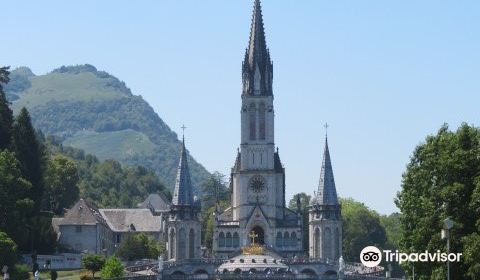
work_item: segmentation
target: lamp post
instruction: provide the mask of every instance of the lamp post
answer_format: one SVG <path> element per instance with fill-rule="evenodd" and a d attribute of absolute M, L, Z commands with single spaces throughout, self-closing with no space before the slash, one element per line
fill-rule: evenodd
<path fill-rule="evenodd" d="M 450 252 L 450 231 L 454 224 L 454 223 L 448 216 L 444 221 L 444 229 L 442 229 L 441 235 L 442 239 L 447 239 L 447 280 L 450 280 L 450 264 L 448 256 L 449 256 Z"/>

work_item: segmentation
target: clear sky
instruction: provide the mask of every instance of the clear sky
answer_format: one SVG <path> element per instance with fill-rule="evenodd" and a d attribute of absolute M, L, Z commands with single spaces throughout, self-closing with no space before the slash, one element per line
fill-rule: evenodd
<path fill-rule="evenodd" d="M 401 176 L 414 148 L 446 122 L 455 130 L 462 122 L 478 125 L 480 97 L 480 1 L 409 1 L 263 0 L 263 11 L 268 45 L 274 62 L 274 85 L 276 120 L 276 143 L 286 169 L 287 195 L 302 191 L 312 194 L 318 183 L 324 140 L 324 123 L 329 122 L 329 142 L 338 194 L 344 197 L 353 197 L 381 213 L 390 213 L 397 210 L 393 200 L 401 184 Z M 43 74 L 62 65 L 89 63 L 124 80 L 134 93 L 144 97 L 173 130 L 180 132 L 182 123 L 188 127 L 186 132 L 187 144 L 193 156 L 209 170 L 229 174 L 239 142 L 240 122 L 241 65 L 248 39 L 253 0 L 85 1 L 1 1 L 0 9 L 3 27 L 0 42 L 0 65 L 29 66 L 37 74 Z"/>

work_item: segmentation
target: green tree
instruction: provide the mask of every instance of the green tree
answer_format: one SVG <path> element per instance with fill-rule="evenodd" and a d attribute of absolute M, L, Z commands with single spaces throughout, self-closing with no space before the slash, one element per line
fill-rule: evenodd
<path fill-rule="evenodd" d="M 227 184 L 225 179 L 225 175 L 218 172 L 214 172 L 201 186 L 202 194 L 202 205 L 205 209 L 209 209 L 210 207 L 215 206 L 216 200 L 223 201 L 230 201 L 230 191 L 226 186 Z"/>
<path fill-rule="evenodd" d="M 287 207 L 293 211 L 298 211 L 297 206 L 298 197 L 300 200 L 300 210 L 302 215 L 303 229 L 303 247 L 306 253 L 307 251 L 308 253 L 309 245 L 309 208 L 311 197 L 312 196 L 305 194 L 307 193 L 301 193 L 295 194 L 290 200 Z"/>
<path fill-rule="evenodd" d="M 384 248 L 387 240 L 385 230 L 381 224 L 379 214 L 370 209 L 362 203 L 356 201 L 350 198 L 347 199 L 340 199 L 343 228 L 343 255 L 346 261 L 359 262 L 359 256 L 362 249 L 367 246 L 371 245 L 380 248 Z"/>
<path fill-rule="evenodd" d="M 102 279 L 107 279 L 114 278 L 123 277 L 124 273 L 124 268 L 119 258 L 115 256 L 112 256 L 106 260 L 105 264 L 103 267 L 101 271 L 101 275 Z"/>
<path fill-rule="evenodd" d="M 87 254 L 82 257 L 82 261 L 81 261 L 84 268 L 88 270 L 92 273 L 92 277 L 95 278 L 95 273 L 101 270 L 103 267 L 105 263 L 105 258 L 103 255 L 97 254 Z"/>
<path fill-rule="evenodd" d="M 74 202 L 78 200 L 79 194 L 78 181 L 79 183 L 79 176 L 76 163 L 72 160 L 60 155 L 55 155 L 48 160 L 45 178 L 45 183 L 46 187 L 45 196 L 46 204 L 48 204 L 50 209 L 56 214 L 62 214 L 64 209 L 70 207 Z"/>
<path fill-rule="evenodd" d="M 479 129 L 463 123 L 455 132 L 449 130 L 447 125 L 442 126 L 436 135 L 428 136 L 424 142 L 415 148 L 402 179 L 402 189 L 396 200 L 396 205 L 402 211 L 401 223 L 403 232 L 399 247 L 405 252 L 421 252 L 427 250 L 434 252 L 438 250 L 446 253 L 446 241 L 441 239 L 440 233 L 445 218 L 450 217 L 454 222 L 454 226 L 450 233 L 451 239 L 451 252 L 465 252 L 465 261 L 451 263 L 451 274 L 460 279 L 480 279 L 480 268 L 478 264 L 480 247 L 478 235 L 480 222 L 480 135 Z M 444 263 L 415 263 L 415 272 L 419 279 L 433 279 L 437 277 L 445 277 L 443 273 Z M 404 266 L 406 270 L 411 274 L 411 266 Z"/>
<path fill-rule="evenodd" d="M 6 95 L 4 91 L 4 85 L 9 82 L 9 70 L 8 72 L 9 67 L 0 67 L 0 150 L 10 147 L 11 135 L 11 131 L 13 123 L 13 115 L 12 111 L 9 106 L 9 102 L 7 100 Z"/>
<path fill-rule="evenodd" d="M 132 234 L 126 235 L 121 242 L 116 253 L 122 260 L 130 261 L 135 260 L 146 258 L 152 259 L 156 259 L 160 255 L 164 254 L 166 249 L 164 244 L 145 234 L 142 233 L 138 234 Z"/>
<path fill-rule="evenodd" d="M 30 190 L 29 198 L 35 202 L 35 209 L 39 211 L 43 194 L 43 181 L 42 177 L 43 159 L 43 152 L 40 143 L 38 142 L 36 133 L 32 125 L 29 113 L 25 108 L 22 108 L 19 115 L 16 118 L 12 128 L 13 150 L 20 164 L 20 168 L 24 177 L 32 184 L 32 188 Z"/>
<path fill-rule="evenodd" d="M 4 232 L 0 232 L 0 267 L 2 267 L 6 264 L 10 269 L 11 270 L 14 266 L 14 265 L 17 261 L 17 246 L 15 242 Z"/>
<path fill-rule="evenodd" d="M 25 225 L 27 222 L 27 216 L 33 207 L 33 201 L 27 197 L 28 193 L 31 188 L 31 184 L 22 176 L 18 161 L 16 160 L 15 155 L 11 152 L 5 150 L 0 152 L 0 230 L 5 231 L 9 236 L 14 237 L 17 244 L 28 243 L 28 237 L 25 229 Z"/>

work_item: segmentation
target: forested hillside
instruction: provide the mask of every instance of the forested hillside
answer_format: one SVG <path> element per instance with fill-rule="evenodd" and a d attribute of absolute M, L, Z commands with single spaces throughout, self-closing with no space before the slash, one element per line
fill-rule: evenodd
<path fill-rule="evenodd" d="M 141 165 L 154 170 L 169 189 L 173 188 L 180 149 L 180 143 L 176 134 L 162 120 L 142 97 L 134 95 L 124 83 L 115 77 L 90 65 L 81 65 L 77 66 L 63 66 L 45 75 L 36 76 L 26 67 L 19 68 L 11 72 L 10 81 L 5 88 L 8 98 L 12 103 L 12 108 L 16 114 L 22 107 L 26 107 L 30 112 L 34 126 L 46 135 L 56 135 L 66 145 L 81 149 L 97 156 L 99 160 L 113 159 L 128 165 Z M 209 175 L 205 168 L 190 157 L 190 164 L 192 179 L 197 188 Z"/>

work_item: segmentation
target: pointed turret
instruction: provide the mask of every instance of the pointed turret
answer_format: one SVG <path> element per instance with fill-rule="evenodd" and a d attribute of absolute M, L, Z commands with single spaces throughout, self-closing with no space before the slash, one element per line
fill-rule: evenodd
<path fill-rule="evenodd" d="M 188 205 L 193 206 L 194 201 L 193 198 L 193 188 L 189 171 L 187 157 L 187 152 L 185 146 L 185 141 L 183 137 L 179 164 L 177 170 L 176 182 L 172 201 L 172 205 Z"/>
<path fill-rule="evenodd" d="M 319 205 L 338 205 L 338 201 L 336 189 L 333 172 L 330 156 L 328 144 L 328 140 L 326 137 L 322 164 L 320 176 L 319 183 L 315 199 L 315 203 Z"/>
<path fill-rule="evenodd" d="M 249 45 L 245 55 L 245 59 L 243 63 L 243 79 L 244 87 L 243 94 L 250 95 L 272 95 L 272 89 L 273 67 L 272 63 L 271 63 L 269 51 L 266 44 L 262 13 L 260 0 L 255 0 L 251 26 Z"/>

